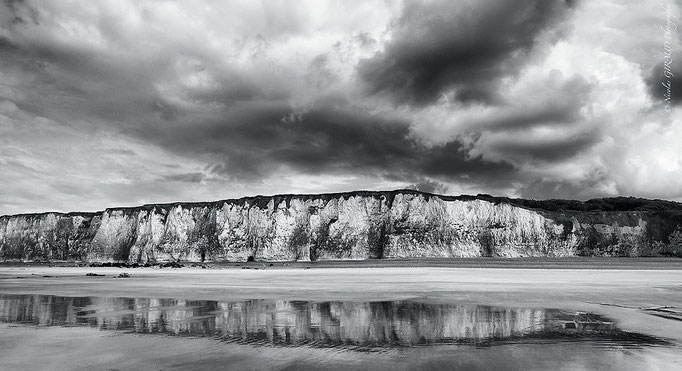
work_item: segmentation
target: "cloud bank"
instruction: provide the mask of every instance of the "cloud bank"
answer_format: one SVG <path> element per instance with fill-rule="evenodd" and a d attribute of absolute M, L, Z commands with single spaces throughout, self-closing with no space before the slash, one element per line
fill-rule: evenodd
<path fill-rule="evenodd" d="M 209 200 L 258 194 L 409 188 L 446 193 L 487 193 L 528 198 L 582 198 L 619 195 L 682 199 L 682 151 L 676 140 L 681 134 L 679 53 L 672 54 L 672 99 L 670 112 L 665 111 L 664 34 L 666 14 L 658 2 L 557 2 L 520 0 L 508 2 L 478 1 L 329 2 L 323 1 L 201 2 L 190 3 L 130 1 L 72 2 L 6 1 L 0 5 L 0 173 L 0 214 L 53 210 L 97 210 L 108 206 L 184 200 Z M 679 50 L 679 30 L 667 35 L 673 51 Z M 670 3 L 672 13 L 679 16 L 680 4 Z"/>

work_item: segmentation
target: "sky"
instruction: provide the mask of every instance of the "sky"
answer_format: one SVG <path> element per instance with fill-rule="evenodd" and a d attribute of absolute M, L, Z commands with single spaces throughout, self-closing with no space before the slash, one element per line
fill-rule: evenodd
<path fill-rule="evenodd" d="M 315 0 L 275 1 L 32 1 L 6 0 L 0 4 L 0 215 L 44 211 L 95 211 L 109 207 L 180 201 L 200 201 L 288 193 L 323 193 L 362 190 L 414 189 L 441 194 L 486 194 L 537 199 L 631 196 L 682 201 L 682 71 L 680 1 L 548 1 L 544 0 L 326 1 Z"/>

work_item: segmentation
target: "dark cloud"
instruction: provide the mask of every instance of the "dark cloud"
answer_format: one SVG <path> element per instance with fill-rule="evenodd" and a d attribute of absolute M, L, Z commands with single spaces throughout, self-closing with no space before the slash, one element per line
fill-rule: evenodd
<path fill-rule="evenodd" d="M 466 3 L 445 0 L 432 2 L 408 1 L 404 8 L 402 15 L 392 28 L 392 38 L 383 51 L 372 58 L 362 61 L 358 66 L 359 75 L 367 84 L 372 93 L 384 93 L 390 95 L 397 101 L 424 104 L 437 100 L 441 94 L 454 88 L 457 100 L 490 102 L 497 100 L 497 87 L 500 78 L 515 74 L 538 43 L 541 33 L 550 29 L 554 31 L 559 30 L 569 7 L 566 3 L 558 1 L 520 0 L 503 2 L 486 1 Z"/>
<path fill-rule="evenodd" d="M 19 103 L 21 108 L 66 122 L 81 117 L 102 120 L 113 130 L 193 160 L 206 163 L 205 173 L 178 173 L 159 177 L 161 181 L 201 183 L 208 174 L 246 182 L 257 182 L 279 173 L 283 168 L 308 175 L 331 174 L 360 175 L 422 185 L 426 182 L 460 182 L 501 186 L 513 180 L 517 171 L 510 163 L 485 161 L 482 156 L 470 157 L 467 148 L 457 138 L 438 146 L 426 146 L 413 135 L 410 120 L 387 119 L 357 107 L 342 95 L 320 96 L 300 112 L 292 112 L 289 89 L 275 77 L 266 83 L 252 74 L 240 74 L 229 66 L 218 66 L 211 58 L 186 61 L 180 57 L 162 53 L 136 64 L 134 59 L 112 64 L 102 51 L 75 46 L 52 45 L 45 43 L 17 45 L 8 40 L 6 63 L 29 75 L 43 87 L 41 91 L 26 89 L 30 99 Z M 522 111 L 481 124 L 481 129 L 511 130 L 546 121 L 572 121 L 576 97 L 571 96 L 563 102 L 542 107 L 534 111 Z M 186 65 L 191 73 L 197 73 L 210 80 L 210 84 L 185 87 L 170 85 L 181 100 L 165 97 L 153 87 L 170 79 L 178 64 Z M 328 66 L 328 55 L 322 54 L 310 61 L 305 81 L 316 89 L 324 89 L 336 81 Z M 69 110 L 55 109 L 54 96 Z"/>
<path fill-rule="evenodd" d="M 422 160 L 418 165 L 416 171 L 420 171 L 424 174 L 444 177 L 449 178 L 467 178 L 472 177 L 494 179 L 502 180 L 512 173 L 514 168 L 506 162 L 489 162 L 483 159 L 482 156 L 470 157 L 468 154 L 468 148 L 459 141 L 455 140 L 449 142 L 444 145 L 433 147 L 424 152 Z"/>
<path fill-rule="evenodd" d="M 503 117 L 498 117 L 480 122 L 475 128 L 482 131 L 518 131 L 534 127 L 539 125 L 562 126 L 576 121 L 578 117 L 577 107 L 567 104 L 559 105 L 548 105 L 540 107 L 536 109 L 515 109 L 509 112 L 505 112 Z"/>
<path fill-rule="evenodd" d="M 165 181 L 174 181 L 192 183 L 199 183 L 206 178 L 203 173 L 184 173 L 182 174 L 175 174 L 164 176 L 163 179 Z"/>
<path fill-rule="evenodd" d="M 519 190 L 520 197 L 532 199 L 578 199 L 585 200 L 593 198 L 612 196 L 612 194 L 599 187 L 603 182 L 608 180 L 607 174 L 600 170 L 595 170 L 579 181 L 571 181 L 560 179 L 543 178 L 528 182 L 522 187 Z"/>
<path fill-rule="evenodd" d="M 356 174 L 416 184 L 433 181 L 500 185 L 512 181 L 517 171 L 505 161 L 490 162 L 479 156 L 471 157 L 467 146 L 456 138 L 437 146 L 425 145 L 413 134 L 410 119 L 388 119 L 359 107 L 342 94 L 318 96 L 299 112 L 292 110 L 290 77 L 259 60 L 271 45 L 262 35 L 246 38 L 236 46 L 259 68 L 249 70 L 229 64 L 195 46 L 170 44 L 143 58 L 128 54 L 126 50 L 106 49 L 54 40 L 25 42 L 8 39 L 0 44 L 5 57 L 0 66 L 18 69 L 41 89 L 23 86 L 27 99 L 16 104 L 22 109 L 63 122 L 86 118 L 100 129 L 112 130 L 195 161 L 207 163 L 203 173 L 180 173 L 161 176 L 162 181 L 197 183 L 212 175 L 248 182 L 262 181 L 285 169 L 304 174 Z M 564 7 L 523 2 L 510 9 L 499 10 L 491 4 L 468 10 L 482 19 L 471 21 L 452 14 L 457 9 L 445 2 L 432 5 L 408 3 L 395 30 L 394 40 L 383 55 L 399 59 L 397 68 L 415 75 L 417 89 L 437 90 L 462 83 L 472 84 L 487 78 L 467 77 L 468 73 L 494 72 L 490 75 L 494 80 L 504 73 L 503 64 L 495 58 L 510 62 L 505 54 L 529 51 L 536 42 L 535 38 L 551 19 L 560 19 Z M 482 122 L 477 130 L 515 130 L 540 123 L 572 121 L 578 93 L 561 101 Z M 303 80 L 311 95 L 337 82 L 337 77 L 329 66 L 330 54 L 321 54 L 309 61 Z M 120 30 L 110 26 L 101 34 L 109 44 L 116 46 L 125 40 Z M 502 22 L 497 26 L 506 37 L 497 41 L 492 31 L 480 36 L 484 22 Z M 435 38 L 425 44 L 420 40 L 400 40 L 414 33 L 419 28 L 422 38 Z M 506 11 L 513 11 L 521 26 L 503 22 Z M 377 42 L 367 34 L 354 35 L 363 45 Z M 446 35 L 459 20 L 467 20 L 456 28 L 468 35 Z M 473 40 L 489 50 L 480 51 L 465 40 L 472 35 L 479 35 Z M 179 77 L 205 83 L 182 85 Z M 416 60 L 422 57 L 444 57 L 441 61 Z M 369 72 L 370 60 L 361 64 L 360 71 Z M 493 70 L 473 64 L 494 62 Z M 420 18 L 429 14 L 432 22 Z M 126 57 L 115 60 L 117 53 Z M 453 59 L 450 53 L 461 54 Z"/>
<path fill-rule="evenodd" d="M 106 153 L 113 155 L 126 156 L 133 157 L 137 155 L 135 151 L 127 149 L 111 148 L 110 149 L 106 149 Z"/>
<path fill-rule="evenodd" d="M 581 198 L 580 193 L 584 190 L 583 186 L 566 181 L 560 180 L 549 180 L 539 179 L 522 188 L 520 194 L 522 198 L 539 199 L 576 199 Z"/>
<path fill-rule="evenodd" d="M 444 184 L 428 179 L 426 179 L 420 182 L 406 187 L 408 189 L 412 189 L 423 192 L 438 194 L 443 194 L 447 193 L 448 187 Z"/>
<path fill-rule="evenodd" d="M 592 146 L 602 139 L 596 132 L 586 132 L 554 139 L 548 138 L 541 141 L 536 139 L 527 141 L 515 139 L 505 140 L 499 140 L 492 144 L 486 147 L 486 150 L 502 154 L 506 157 L 513 157 L 526 160 L 546 162 L 564 161 L 569 159 L 587 148 Z"/>
<path fill-rule="evenodd" d="M 23 78 L 14 88 L 22 93 L 24 100 L 15 103 L 24 110 L 38 115 L 67 122 L 82 118 L 132 122 L 135 120 L 148 119 L 145 115 L 168 115 L 168 107 L 163 106 L 157 93 L 151 84 L 159 73 L 149 66 L 142 64 L 135 66 L 124 63 L 114 63 L 108 55 L 82 47 L 46 42 L 17 42 L 4 38 L 0 43 L 0 68 Z M 140 78 L 139 73 L 145 74 L 145 78 Z"/>
<path fill-rule="evenodd" d="M 682 60 L 682 52 L 676 52 L 671 57 L 671 62 L 666 69 L 663 60 L 653 67 L 650 74 L 645 78 L 645 82 L 649 90 L 650 95 L 658 102 L 662 104 L 680 105 L 682 102 L 682 63 L 679 62 Z M 670 102 L 665 101 L 668 96 L 668 82 L 670 86 Z"/>
<path fill-rule="evenodd" d="M 37 10 L 22 0 L 4 0 L 4 6 L 8 16 L 3 23 L 7 22 L 11 26 L 27 24 L 25 23 L 30 22 L 38 26 L 39 22 L 39 16 Z"/>
<path fill-rule="evenodd" d="M 468 179 L 473 181 L 485 178 L 498 178 L 515 171 L 509 164 L 488 162 L 480 158 L 470 158 L 464 145 L 456 140 L 441 146 L 432 147 L 424 145 L 412 137 L 409 122 L 386 119 L 346 107 L 342 108 L 319 106 L 291 122 L 281 121 L 290 109 L 285 103 L 252 103 L 234 109 L 220 118 L 169 127 L 146 126 L 137 128 L 133 134 L 156 143 L 166 149 L 183 155 L 204 158 L 213 164 L 206 169 L 211 173 L 236 179 L 262 179 L 284 166 L 304 174 L 356 174 L 380 176 L 384 178 L 411 181 L 427 176 L 449 179 Z"/>
<path fill-rule="evenodd" d="M 487 131 L 496 132 L 517 132 L 540 126 L 559 128 L 572 126 L 584 118 L 580 113 L 581 108 L 589 102 L 589 94 L 594 87 L 579 75 L 558 83 L 553 83 L 551 77 L 545 84 L 550 86 L 541 86 L 537 91 L 538 97 L 513 107 L 501 106 L 497 112 L 486 117 L 478 118 L 470 124 L 471 130 L 481 132 Z"/>
<path fill-rule="evenodd" d="M 647 87 L 656 101 L 663 101 L 662 35 L 657 33 L 664 15 L 659 8 L 612 2 L 583 3 L 573 17 L 574 1 L 514 0 L 502 3 L 490 0 L 375 2 L 359 7 L 342 2 L 212 4 L 208 7 L 172 2 L 157 7 L 138 2 L 92 2 L 76 7 L 59 3 L 0 0 L 0 170 L 5 175 L 0 204 L 18 211 L 22 204 L 37 210 L 48 205 L 69 206 L 83 198 L 104 204 L 202 199 L 255 192 L 272 193 L 405 186 L 431 192 L 450 190 L 513 194 L 539 198 L 587 197 L 602 190 L 657 189 L 662 196 L 680 188 L 676 165 L 678 151 L 670 137 L 676 137 L 679 108 L 665 118 L 670 124 L 647 143 L 663 143 L 651 157 L 640 139 L 642 123 L 655 123 L 664 114 L 641 106 L 649 101 L 641 94 L 640 71 L 645 71 Z M 682 102 L 680 63 L 673 63 L 672 96 L 674 103 Z M 616 169 L 601 177 L 583 176 L 604 163 Z M 668 178 L 664 185 L 641 182 L 651 172 Z M 626 164 L 648 164 L 628 174 Z M 586 30 L 601 21 L 605 27 Z"/>
<path fill-rule="evenodd" d="M 0 52 L 4 55 L 6 55 L 13 51 L 18 49 L 18 47 L 7 38 L 2 36 L 0 36 Z"/>

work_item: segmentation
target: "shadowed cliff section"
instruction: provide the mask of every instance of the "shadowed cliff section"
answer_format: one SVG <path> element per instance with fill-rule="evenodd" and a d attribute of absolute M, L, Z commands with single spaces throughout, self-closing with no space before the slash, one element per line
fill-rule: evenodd
<path fill-rule="evenodd" d="M 259 196 L 209 202 L 185 202 L 114 208 L 92 213 L 47 213 L 0 216 L 0 260 L 32 260 L 36 259 L 147 262 L 178 261 L 319 260 L 439 257 L 616 256 L 682 256 L 682 204 L 669 201 L 619 197 L 585 201 L 565 200 L 526 200 L 480 195 L 444 196 L 410 190 L 368 191 L 322 194 Z"/>

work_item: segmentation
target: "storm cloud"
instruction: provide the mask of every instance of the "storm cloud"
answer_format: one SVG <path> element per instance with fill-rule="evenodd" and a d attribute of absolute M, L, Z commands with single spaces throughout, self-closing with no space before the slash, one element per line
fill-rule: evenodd
<path fill-rule="evenodd" d="M 666 103 L 670 105 L 678 105 L 682 103 L 682 93 L 680 89 L 682 85 L 682 66 L 679 62 L 682 58 L 682 53 L 678 53 L 672 54 L 671 58 L 668 62 L 668 66 L 666 67 L 666 61 L 663 60 L 654 66 L 645 80 L 650 92 L 651 96 L 661 103 Z"/>
<path fill-rule="evenodd" d="M 110 206 L 183 200 L 198 201 L 263 194 L 409 188 L 442 193 L 485 193 L 533 198 L 592 197 L 624 194 L 679 199 L 682 159 L 676 139 L 681 136 L 679 63 L 673 63 L 673 110 L 664 112 L 661 28 L 666 19 L 658 3 L 531 1 L 420 1 L 386 2 L 379 0 L 353 3 L 314 1 L 193 3 L 113 1 L 70 3 L 66 2 L 8 1 L 0 2 L 0 173 L 0 214 L 50 210 L 95 210 Z M 655 185 L 643 180 L 658 177 Z"/>
<path fill-rule="evenodd" d="M 350 111 L 346 108 L 328 107 L 321 105 L 292 121 L 283 120 L 289 110 L 287 106 L 252 106 L 248 105 L 222 118 L 217 118 L 190 125 L 180 124 L 169 127 L 150 126 L 139 128 L 137 135 L 166 149 L 185 156 L 203 156 L 210 165 L 207 169 L 210 173 L 237 180 L 252 180 L 266 178 L 268 174 L 280 172 L 283 167 L 307 174 L 332 173 L 338 175 L 375 175 L 396 179 L 415 180 L 422 176 L 453 178 L 465 177 L 472 181 L 485 182 L 487 178 L 500 178 L 506 173 L 513 173 L 513 166 L 505 163 L 491 162 L 469 156 L 464 144 L 456 139 L 438 147 L 425 145 L 412 136 L 410 122 L 386 119 L 367 112 Z"/>
<path fill-rule="evenodd" d="M 400 17 L 391 28 L 392 37 L 384 49 L 372 58 L 361 61 L 357 69 L 372 93 L 389 93 L 396 101 L 420 104 L 426 104 L 439 99 L 444 94 L 453 92 L 456 100 L 490 102 L 502 99 L 498 93 L 499 79 L 516 74 L 536 47 L 557 40 L 565 31 L 562 23 L 570 9 L 570 4 L 558 1 L 519 0 L 501 3 L 492 1 L 459 2 L 445 1 L 425 2 L 407 1 Z"/>

